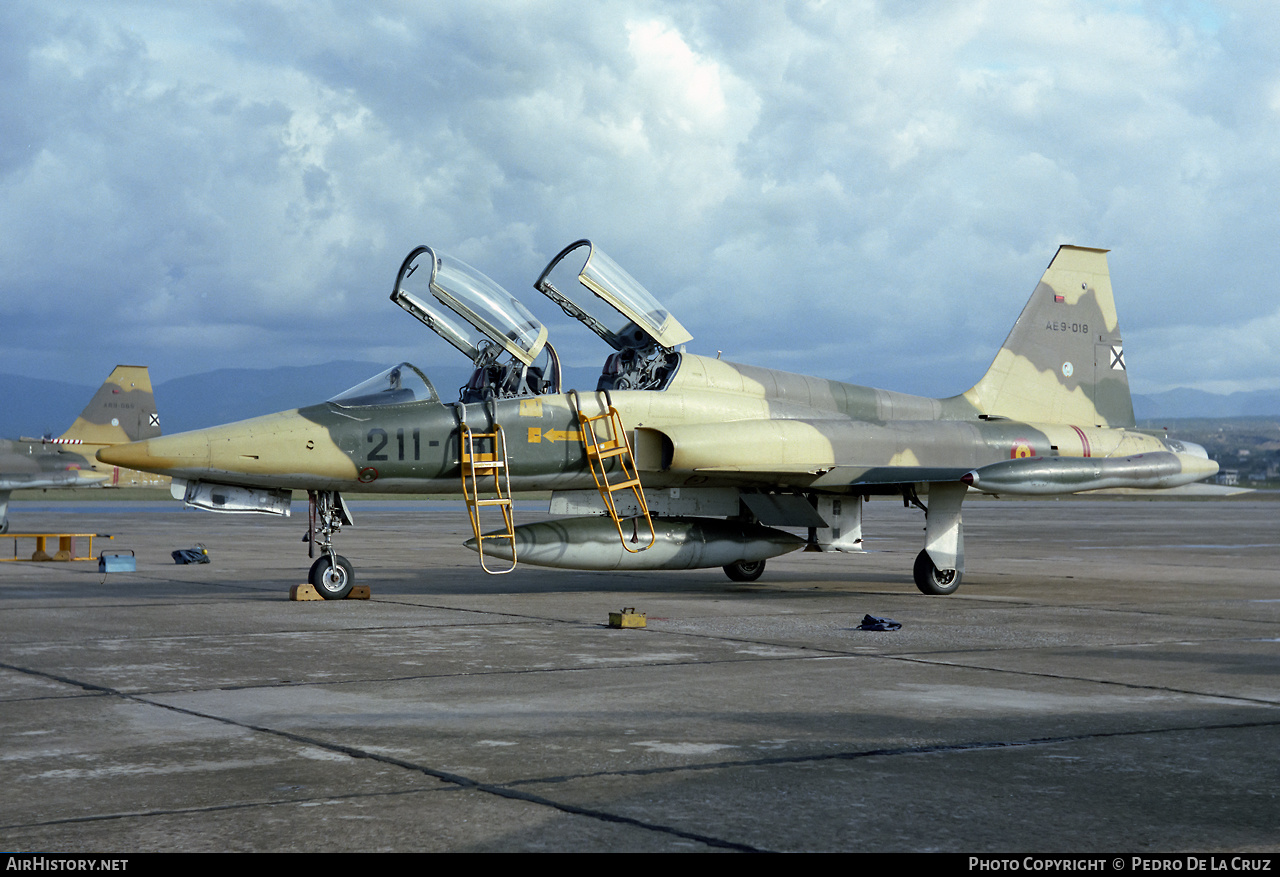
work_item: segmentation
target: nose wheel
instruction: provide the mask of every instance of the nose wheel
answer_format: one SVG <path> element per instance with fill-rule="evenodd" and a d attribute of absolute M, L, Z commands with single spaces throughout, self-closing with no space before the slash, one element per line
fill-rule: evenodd
<path fill-rule="evenodd" d="M 354 572 L 351 564 L 344 556 L 324 554 L 311 565 L 308 581 L 325 600 L 344 599 L 352 589 L 354 582 Z"/>
<path fill-rule="evenodd" d="M 343 556 L 336 554 L 332 546 L 332 538 L 342 527 L 353 523 L 350 513 L 337 491 L 309 491 L 309 527 L 305 538 L 310 556 L 315 557 L 318 551 L 319 556 L 310 568 L 308 581 L 325 600 L 344 599 L 350 592 L 354 583 L 353 565 Z"/>

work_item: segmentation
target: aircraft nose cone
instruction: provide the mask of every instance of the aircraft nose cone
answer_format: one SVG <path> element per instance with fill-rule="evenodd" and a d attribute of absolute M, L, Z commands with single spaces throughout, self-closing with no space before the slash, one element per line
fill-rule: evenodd
<path fill-rule="evenodd" d="M 207 437 L 192 433 L 159 438 L 107 447 L 97 451 L 97 459 L 110 465 L 142 471 L 163 473 L 170 470 L 196 465 L 204 466 L 208 464 L 209 448 Z"/>
<path fill-rule="evenodd" d="M 357 470 L 351 458 L 339 448 L 326 426 L 300 415 L 296 409 L 224 425 L 105 448 L 97 456 L 104 463 L 183 479 L 273 487 L 294 486 L 310 489 L 320 482 L 356 481 Z"/>
<path fill-rule="evenodd" d="M 142 441 L 102 448 L 96 454 L 96 458 L 100 461 L 107 464 L 120 467 L 140 470 L 150 461 L 151 457 L 147 441 Z"/>

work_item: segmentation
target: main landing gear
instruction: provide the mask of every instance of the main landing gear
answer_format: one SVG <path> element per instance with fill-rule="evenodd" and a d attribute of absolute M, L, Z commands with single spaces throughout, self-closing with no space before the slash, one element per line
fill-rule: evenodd
<path fill-rule="evenodd" d="M 928 485 L 929 503 L 927 507 L 921 502 L 913 486 L 903 492 L 904 503 L 925 510 L 926 520 L 925 547 L 914 560 L 913 575 L 917 588 L 924 594 L 934 596 L 950 595 L 960 587 L 964 566 L 963 532 L 960 508 L 969 486 L 961 482 L 933 482 Z"/>
<path fill-rule="evenodd" d="M 961 573 L 955 569 L 938 569 L 926 551 L 922 550 L 916 557 L 913 570 L 914 579 L 918 589 L 926 595 L 948 595 L 954 593 L 959 587 L 961 580 Z"/>
<path fill-rule="evenodd" d="M 309 557 L 315 557 L 318 549 L 322 554 L 311 566 L 308 581 L 325 600 L 344 599 L 354 586 L 354 571 L 351 563 L 333 550 L 332 537 L 345 525 L 351 525 L 352 519 L 339 494 L 335 491 L 308 491 L 309 505 L 309 527 L 306 539 L 309 544 Z"/>

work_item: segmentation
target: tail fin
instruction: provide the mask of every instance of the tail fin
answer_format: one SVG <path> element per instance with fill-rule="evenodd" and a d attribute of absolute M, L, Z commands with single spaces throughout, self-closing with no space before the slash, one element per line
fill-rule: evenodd
<path fill-rule="evenodd" d="M 85 444 L 112 444 L 149 439 L 160 435 L 159 419 L 148 370 L 145 366 L 117 365 L 73 424 L 59 439 L 76 440 Z"/>
<path fill-rule="evenodd" d="M 1135 422 L 1105 250 L 1063 245 L 1055 255 L 986 375 L 963 396 L 983 413 L 1021 421 L 1111 427 L 1133 427 Z"/>

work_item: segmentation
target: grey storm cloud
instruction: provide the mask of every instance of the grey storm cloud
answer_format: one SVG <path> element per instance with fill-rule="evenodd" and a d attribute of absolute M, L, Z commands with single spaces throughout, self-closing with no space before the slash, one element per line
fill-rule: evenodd
<path fill-rule="evenodd" d="M 691 348 L 754 363 L 937 396 L 960 392 L 983 372 L 1059 243 L 1108 247 L 1134 388 L 1145 393 L 1182 385 L 1219 392 L 1280 386 L 1280 308 L 1270 275 L 1279 223 L 1280 15 L 1264 4 L 1217 2 L 1112 2 L 842 3 L 480 2 L 467 4 L 242 2 L 209 3 L 11 2 L 0 9 L 0 254 L 3 264 L 1 371 L 94 383 L 118 360 L 149 364 L 155 380 L 233 365 L 311 364 L 340 359 L 443 361 L 456 355 L 385 301 L 402 256 L 425 242 L 481 268 L 547 319 L 567 361 L 587 365 L 604 358 L 600 343 L 550 309 L 530 287 L 543 265 L 571 240 L 590 236 L 665 302 L 695 336 Z"/>

